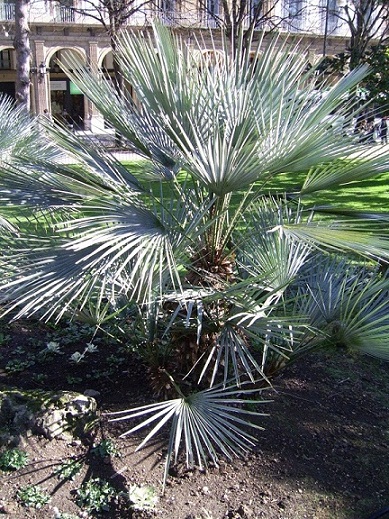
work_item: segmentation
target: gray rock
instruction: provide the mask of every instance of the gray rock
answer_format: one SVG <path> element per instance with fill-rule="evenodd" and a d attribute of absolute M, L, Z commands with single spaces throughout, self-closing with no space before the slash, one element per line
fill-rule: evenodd
<path fill-rule="evenodd" d="M 64 391 L 51 392 L 47 391 L 36 391 L 7 390 L 0 392 L 0 444 L 6 444 L 15 443 L 15 438 L 22 438 L 28 435 L 30 431 L 34 434 L 40 434 L 49 439 L 57 438 L 69 440 L 75 437 L 80 437 L 85 434 L 87 428 L 96 418 L 97 403 L 93 397 L 74 392 Z"/>
<path fill-rule="evenodd" d="M 101 394 L 99 391 L 92 389 L 86 389 L 83 394 L 86 396 L 88 396 L 96 399 L 100 398 Z"/>

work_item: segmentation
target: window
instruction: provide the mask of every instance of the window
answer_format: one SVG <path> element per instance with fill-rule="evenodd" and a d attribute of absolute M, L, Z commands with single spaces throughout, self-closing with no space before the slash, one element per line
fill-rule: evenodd
<path fill-rule="evenodd" d="M 159 3 L 160 14 L 161 18 L 164 22 L 164 23 L 169 24 L 173 22 L 174 20 L 175 7 L 175 3 L 174 0 L 160 0 Z"/>
<path fill-rule="evenodd" d="M 5 70 L 10 70 L 11 68 L 11 50 L 2 50 L 4 51 L 0 51 L 0 69 Z"/>
<path fill-rule="evenodd" d="M 335 30 L 339 24 L 339 20 L 338 15 L 339 9 L 337 5 L 337 0 L 325 0 L 325 8 L 326 12 L 325 16 L 328 16 L 327 23 L 327 32 L 331 32 Z"/>
<path fill-rule="evenodd" d="M 286 0 L 284 3 L 283 14 L 284 20 L 284 24 L 288 30 L 297 30 L 302 29 L 305 21 L 307 17 L 307 4 L 305 0 Z"/>
<path fill-rule="evenodd" d="M 250 0 L 250 16 L 251 18 L 256 17 L 257 19 L 259 15 L 263 8 L 263 2 L 260 0 Z"/>
<path fill-rule="evenodd" d="M 291 19 L 302 16 L 303 2 L 302 0 L 288 0 L 286 3 L 285 9 L 287 17 Z"/>
<path fill-rule="evenodd" d="M 15 4 L 14 2 L 10 2 L 6 0 L 4 0 L 0 2 L 0 14 L 1 20 L 14 20 L 15 18 Z"/>
<path fill-rule="evenodd" d="M 207 10 L 210 16 L 218 16 L 219 14 L 219 1 L 217 0 L 208 0 L 207 3 Z"/>
<path fill-rule="evenodd" d="M 205 6 L 205 14 L 206 18 L 205 22 L 208 27 L 215 27 L 219 24 L 217 22 L 219 18 L 220 13 L 220 9 L 219 0 L 205 0 L 203 4 L 201 5 Z"/>
<path fill-rule="evenodd" d="M 58 3 L 56 21 L 61 23 L 65 23 L 74 22 L 75 20 L 74 4 L 73 0 L 60 0 Z"/>
<path fill-rule="evenodd" d="M 160 7 L 163 12 L 170 13 L 174 11 L 174 1 L 172 0 L 161 0 L 160 5 Z"/>

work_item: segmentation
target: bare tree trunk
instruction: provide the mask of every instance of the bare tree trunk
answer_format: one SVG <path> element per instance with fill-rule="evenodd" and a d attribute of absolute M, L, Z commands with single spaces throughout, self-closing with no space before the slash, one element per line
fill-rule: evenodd
<path fill-rule="evenodd" d="M 28 20 L 28 12 L 29 0 L 15 0 L 15 32 L 14 45 L 16 52 L 16 101 L 18 105 L 23 105 L 28 112 L 30 109 L 30 56 L 31 52 L 30 48 Z"/>
<path fill-rule="evenodd" d="M 123 80 L 120 66 L 117 60 L 116 55 L 116 47 L 117 33 L 112 34 L 111 32 L 110 39 L 110 43 L 113 56 L 114 84 L 117 93 L 120 98 L 123 94 Z"/>
<path fill-rule="evenodd" d="M 352 0 L 342 8 L 341 14 L 337 13 L 338 18 L 348 25 L 351 35 L 349 47 L 350 69 L 354 69 L 363 62 L 368 49 L 372 44 L 376 45 L 387 42 L 388 36 L 389 12 L 388 14 L 387 2 L 380 0 Z"/>
<path fill-rule="evenodd" d="M 113 16 L 110 21 L 110 40 L 111 48 L 113 55 L 113 61 L 114 75 L 113 79 L 116 92 L 120 98 L 123 96 L 123 81 L 120 66 L 117 60 L 116 55 L 116 48 L 117 34 L 116 21 Z M 115 130 L 115 145 L 118 149 L 122 147 L 123 141 L 121 134 Z"/>

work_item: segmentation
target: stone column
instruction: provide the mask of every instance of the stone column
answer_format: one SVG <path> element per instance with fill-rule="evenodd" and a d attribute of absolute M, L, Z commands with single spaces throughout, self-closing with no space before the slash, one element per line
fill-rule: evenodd
<path fill-rule="evenodd" d="M 43 64 L 45 68 L 44 67 L 45 72 L 47 67 L 45 48 L 45 42 L 35 40 L 35 64 L 33 61 L 32 66 L 37 68 L 32 75 L 34 99 L 34 109 L 37 114 L 42 114 L 45 108 L 50 111 L 50 101 L 49 80 L 48 73 L 41 74 L 40 65 Z"/>
<path fill-rule="evenodd" d="M 103 116 L 99 113 L 94 104 L 85 96 L 85 117 L 84 126 L 85 130 L 89 130 L 95 133 L 100 133 L 104 132 L 104 120 Z M 99 73 L 98 60 L 99 57 L 98 52 L 98 45 L 97 41 L 89 41 L 88 60 L 88 64 L 92 73 L 97 77 Z"/>

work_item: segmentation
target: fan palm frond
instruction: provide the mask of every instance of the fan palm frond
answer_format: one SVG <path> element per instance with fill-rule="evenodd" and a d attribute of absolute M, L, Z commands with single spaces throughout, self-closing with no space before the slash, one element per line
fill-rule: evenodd
<path fill-rule="evenodd" d="M 261 274 L 268 273 L 266 280 L 266 290 L 272 292 L 279 289 L 279 296 L 294 278 L 305 263 L 312 250 L 311 244 L 295 238 L 291 235 L 282 232 L 283 224 L 293 227 L 305 218 L 302 206 L 297 206 L 292 209 L 285 200 L 277 200 L 270 197 L 258 200 L 250 215 L 243 238 L 237 235 L 236 239 L 239 253 L 238 258 L 238 266 L 241 270 L 243 277 L 257 276 Z"/>
<path fill-rule="evenodd" d="M 383 223 L 387 221 L 384 214 L 383 218 L 376 214 L 376 222 L 379 225 L 373 225 L 371 218 L 366 219 L 340 220 L 334 222 L 302 223 L 291 225 L 284 225 L 279 227 L 279 231 L 283 232 L 297 240 L 304 241 L 312 246 L 340 252 L 342 251 L 351 254 L 357 254 L 372 259 L 389 258 L 389 238 L 383 230 Z"/>
<path fill-rule="evenodd" d="M 338 160 L 327 162 L 311 169 L 306 177 L 301 190 L 302 195 L 304 195 L 343 184 L 368 178 L 371 176 L 387 172 L 389 167 L 389 159 L 387 153 L 384 149 L 380 150 L 374 149 L 369 149 L 355 150 L 352 154 L 347 157 L 346 161 L 344 156 Z"/>
<path fill-rule="evenodd" d="M 7 253 L 9 265 L 15 264 L 15 279 L 3 286 L 5 297 L 14 301 L 14 306 L 20 306 L 30 315 L 50 304 L 50 315 L 66 312 L 76 297 L 80 307 L 84 306 L 94 289 L 100 294 L 97 300 L 105 300 L 105 290 L 116 298 L 120 294 L 126 294 L 128 299 L 150 300 L 152 294 L 161 290 L 165 283 L 178 289 L 181 282 L 173 252 L 173 242 L 180 243 L 175 229 L 170 230 L 163 225 L 170 222 L 165 215 L 162 220 L 139 196 L 141 191 L 136 180 L 130 175 L 121 175 L 121 170 L 109 164 L 102 171 L 97 168 L 98 162 L 94 163 L 94 170 L 89 169 L 80 174 L 65 166 L 41 163 L 32 174 L 23 169 L 13 169 L 0 182 L 9 188 L 4 195 L 12 204 L 37 208 L 32 216 L 24 219 L 18 230 L 27 235 L 17 238 L 7 237 L 9 251 L 19 248 L 23 253 L 23 260 L 16 254 Z M 178 203 L 176 208 L 171 207 L 169 212 L 179 211 L 178 217 L 170 219 L 178 221 L 183 207 Z M 36 221 L 33 216 L 40 212 L 41 223 L 33 231 Z M 39 238 L 43 231 L 46 237 Z"/>
<path fill-rule="evenodd" d="M 172 462 L 176 462 L 183 444 L 185 449 L 187 466 L 192 467 L 195 463 L 201 468 L 207 465 L 210 459 L 213 463 L 218 464 L 220 453 L 229 459 L 244 454 L 255 445 L 255 437 L 250 434 L 247 429 L 261 430 L 262 426 L 246 417 L 254 419 L 266 414 L 246 409 L 249 404 L 265 404 L 266 400 L 256 399 L 250 399 L 250 395 L 256 394 L 260 395 L 262 391 L 256 388 L 249 389 L 232 387 L 216 387 L 185 396 L 180 394 L 179 398 L 160 403 L 152 404 L 110 414 L 112 421 L 130 420 L 152 414 L 149 418 L 122 434 L 123 437 L 156 423 L 137 448 L 138 450 L 148 443 L 151 438 L 158 434 L 167 423 L 171 421 L 170 433 L 163 482 L 164 487 L 166 482 L 169 468 Z"/>
<path fill-rule="evenodd" d="M 250 351 L 248 343 L 248 339 L 247 335 L 239 334 L 237 328 L 230 325 L 227 325 L 222 328 L 221 332 L 218 336 L 215 344 L 207 355 L 199 378 L 199 382 L 202 380 L 209 366 L 213 365 L 209 386 L 213 386 L 217 375 L 222 369 L 223 375 L 223 385 L 225 386 L 231 376 L 231 372 L 237 386 L 241 387 L 241 380 L 242 376 L 246 379 L 248 378 L 253 384 L 258 377 L 266 378 L 261 368 Z"/>
<path fill-rule="evenodd" d="M 19 275 L 14 281 L 6 283 L 3 287 L 4 298 L 14 302 L 12 306 L 21 308 L 18 317 L 24 314 L 31 315 L 50 305 L 49 315 L 59 313 L 59 317 L 69 309 L 69 304 L 76 300 L 82 309 L 96 289 L 99 294 L 98 299 L 104 300 L 111 292 L 115 300 L 121 294 L 126 294 L 127 298 L 146 302 L 150 300 L 152 291 L 156 290 L 163 285 L 163 280 L 166 274 L 174 277 L 176 269 L 170 245 L 159 229 L 149 230 L 142 233 L 133 234 L 130 229 L 124 230 L 115 222 L 116 229 L 102 228 L 100 233 L 87 234 L 73 241 L 57 240 L 57 247 L 51 240 L 35 242 L 35 249 L 27 252 L 22 263 L 19 256 L 8 256 L 9 262 L 15 261 L 18 266 Z M 33 243 L 30 239 L 24 246 L 32 247 Z M 165 267 L 161 267 L 161 262 L 167 265 L 165 274 Z M 102 221 L 103 228 L 108 219 Z M 176 282 L 180 283 L 177 275 Z"/>
<path fill-rule="evenodd" d="M 343 97 L 368 73 L 364 67 L 357 69 L 333 86 L 326 96 L 314 96 L 314 71 L 302 75 L 303 58 L 284 49 L 277 50 L 271 45 L 257 56 L 257 61 L 241 60 L 238 53 L 233 58 L 227 47 L 223 48 L 214 66 L 210 67 L 208 58 L 202 54 L 200 47 L 191 53 L 181 41 L 173 37 L 166 28 L 156 25 L 152 38 L 125 32 L 119 45 L 121 66 L 126 81 L 134 86 L 142 106 L 142 110 L 126 99 L 117 99 L 107 81 L 97 81 L 93 74 L 77 66 L 69 74 L 109 120 L 141 154 L 146 147 L 150 158 L 150 145 L 163 151 L 162 136 L 170 143 L 171 150 L 168 154 L 173 164 L 179 163 L 214 193 L 222 195 L 247 186 L 260 179 L 265 180 L 284 171 L 299 171 L 308 169 L 355 152 L 351 138 L 339 138 L 326 117 L 336 110 L 349 121 L 351 116 Z M 154 137 L 147 132 L 147 128 L 153 128 Z"/>
<path fill-rule="evenodd" d="M 358 265 L 347 264 L 335 257 L 320 257 L 315 255 L 313 263 L 302 275 L 297 285 L 301 296 L 296 300 L 298 307 L 295 311 L 307 316 L 311 325 L 317 330 L 321 330 L 322 336 L 318 336 L 317 340 L 325 340 L 331 344 L 345 347 L 351 351 L 367 353 L 380 358 L 389 359 L 389 347 L 387 339 L 389 328 L 387 305 L 389 285 L 387 277 L 377 277 L 377 272 L 370 267 L 362 268 Z"/>
<path fill-rule="evenodd" d="M 16 106 L 13 99 L 1 93 L 0 98 L 0 163 L 4 168 L 4 163 L 8 165 L 13 164 L 24 157 L 34 157 L 34 159 L 39 160 L 45 157 L 50 158 L 58 157 L 60 153 L 58 148 L 48 139 L 41 126 L 38 118 L 32 116 L 21 106 Z"/>
<path fill-rule="evenodd" d="M 16 227 L 12 225 L 12 223 L 4 217 L 2 216 L 0 216 L 0 228 L 4 228 L 2 229 L 10 232 L 15 233 L 17 233 L 18 232 Z"/>

